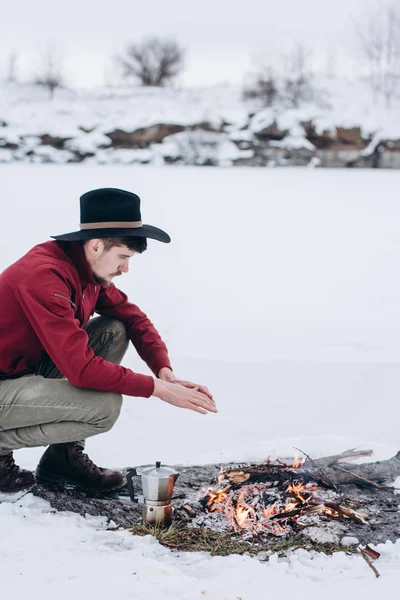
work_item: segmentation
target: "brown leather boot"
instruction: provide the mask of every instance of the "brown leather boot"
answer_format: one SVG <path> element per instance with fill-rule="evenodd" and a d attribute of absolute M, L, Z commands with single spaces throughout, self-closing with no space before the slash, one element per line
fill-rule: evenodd
<path fill-rule="evenodd" d="M 33 473 L 29 471 L 21 469 L 15 464 L 12 451 L 4 455 L 0 455 L 0 493 L 13 493 L 31 489 L 36 483 Z"/>
<path fill-rule="evenodd" d="M 57 444 L 49 446 L 41 458 L 36 471 L 36 477 L 38 482 L 49 483 L 69 483 L 86 490 L 104 492 L 118 489 L 124 485 L 124 480 L 121 473 L 101 468 L 95 465 L 84 452 L 84 444 L 80 442 L 74 442 L 63 444 Z"/>

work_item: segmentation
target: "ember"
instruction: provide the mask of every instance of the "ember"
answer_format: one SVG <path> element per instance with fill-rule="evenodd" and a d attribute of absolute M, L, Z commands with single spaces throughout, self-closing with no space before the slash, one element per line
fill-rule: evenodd
<path fill-rule="evenodd" d="M 235 531 L 248 533 L 255 538 L 263 535 L 284 536 L 295 529 L 303 528 L 310 516 L 317 515 L 323 519 L 336 519 L 351 518 L 362 523 L 366 522 L 364 517 L 348 507 L 341 506 L 335 492 L 323 488 L 314 483 L 305 483 L 301 481 L 301 468 L 306 460 L 295 457 L 292 461 L 282 460 L 274 462 L 270 461 L 258 466 L 255 474 L 253 469 L 251 473 L 245 468 L 232 469 L 228 471 L 221 471 L 218 476 L 218 486 L 214 488 L 210 487 L 202 496 L 201 502 L 207 512 L 214 513 L 221 513 Z M 269 481 L 250 482 L 257 477 L 262 480 L 269 479 Z"/>

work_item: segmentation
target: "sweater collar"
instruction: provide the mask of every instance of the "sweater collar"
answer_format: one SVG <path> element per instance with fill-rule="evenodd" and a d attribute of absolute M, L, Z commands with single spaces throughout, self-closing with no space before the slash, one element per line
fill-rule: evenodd
<path fill-rule="evenodd" d="M 65 252 L 72 262 L 77 270 L 83 288 L 88 286 L 90 284 L 97 284 L 92 270 L 86 258 L 84 250 L 79 241 L 75 242 L 58 242 L 64 252 Z"/>

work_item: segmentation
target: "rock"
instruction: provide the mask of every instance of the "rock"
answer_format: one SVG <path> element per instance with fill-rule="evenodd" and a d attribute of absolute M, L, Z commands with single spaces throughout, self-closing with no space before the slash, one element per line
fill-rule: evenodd
<path fill-rule="evenodd" d="M 124 148 L 145 148 L 154 143 L 161 143 L 166 136 L 183 131 L 185 127 L 181 125 L 167 124 L 156 124 L 149 127 L 137 129 L 132 132 L 129 132 L 118 129 L 114 131 L 104 134 L 111 139 L 112 145 L 113 147 Z"/>
<path fill-rule="evenodd" d="M 275 120 L 270 125 L 255 133 L 256 137 L 261 139 L 276 140 L 280 140 L 284 138 L 288 134 L 288 130 L 280 130 Z"/>
<path fill-rule="evenodd" d="M 349 547 L 354 546 L 358 546 L 360 542 L 359 542 L 358 538 L 351 536 L 344 536 L 340 541 L 340 543 L 341 545 Z"/>
<path fill-rule="evenodd" d="M 222 122 L 220 126 L 218 127 L 215 126 L 209 122 L 205 121 L 202 121 L 187 128 L 190 130 L 194 130 L 194 131 L 198 130 L 214 132 L 220 133 L 223 132 L 225 127 L 229 125 L 227 122 Z"/>
<path fill-rule="evenodd" d="M 64 146 L 67 141 L 71 139 L 70 137 L 64 138 L 53 136 L 49 134 L 45 134 L 40 136 L 39 136 L 42 145 L 47 145 L 57 149 L 64 149 Z"/>
<path fill-rule="evenodd" d="M 344 144 L 349 144 L 359 146 L 366 146 L 366 144 L 362 137 L 361 132 L 361 128 L 359 127 L 346 128 L 342 127 L 336 127 L 336 140 Z"/>
<path fill-rule="evenodd" d="M 0 139 L 0 148 L 2 149 L 15 150 L 19 148 L 19 145 L 15 143 Z"/>
<path fill-rule="evenodd" d="M 339 533 L 332 528 L 323 528 L 319 526 L 314 526 L 308 527 L 303 531 L 303 536 L 307 538 L 316 543 L 323 544 L 334 544 L 338 543 L 340 538 Z"/>
<path fill-rule="evenodd" d="M 322 133 L 318 133 L 315 128 L 314 124 L 311 120 L 307 122 L 302 122 L 301 125 L 303 126 L 307 140 L 311 142 L 315 147 L 319 149 L 328 148 L 335 143 L 335 138 L 331 131 L 327 129 L 323 130 Z"/>
<path fill-rule="evenodd" d="M 223 122 L 220 127 L 216 127 L 208 121 L 204 121 L 186 127 L 182 125 L 161 123 L 142 128 L 137 129 L 132 132 L 127 132 L 119 129 L 105 134 L 111 139 L 113 147 L 124 148 L 146 148 L 155 143 L 160 143 L 168 136 L 185 131 L 200 131 L 221 133 L 225 124 Z"/>

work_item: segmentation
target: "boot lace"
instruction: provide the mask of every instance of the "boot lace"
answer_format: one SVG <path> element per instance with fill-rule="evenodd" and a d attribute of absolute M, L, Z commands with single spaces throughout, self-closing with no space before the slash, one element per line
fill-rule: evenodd
<path fill-rule="evenodd" d="M 93 473 L 94 472 L 100 472 L 99 468 L 80 447 L 76 446 L 77 449 L 76 453 L 76 457 L 85 467 L 86 468 Z"/>

